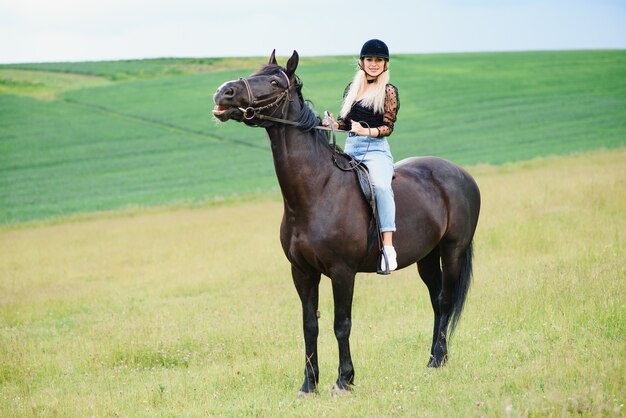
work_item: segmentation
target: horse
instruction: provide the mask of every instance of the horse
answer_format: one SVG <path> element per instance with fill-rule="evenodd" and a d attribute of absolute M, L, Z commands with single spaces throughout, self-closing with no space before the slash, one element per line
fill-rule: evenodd
<path fill-rule="evenodd" d="M 296 50 L 288 60 L 285 67 L 278 65 L 274 49 L 267 64 L 248 77 L 223 83 L 214 94 L 213 116 L 222 122 L 234 120 L 252 127 L 264 127 L 269 137 L 275 170 L 283 199 L 284 212 L 280 228 L 280 241 L 286 257 L 291 265 L 291 275 L 301 302 L 305 351 L 304 381 L 299 394 L 318 393 L 319 374 L 317 341 L 318 337 L 318 305 L 321 274 L 331 279 L 334 304 L 334 330 L 339 350 L 338 377 L 332 391 L 350 392 L 355 376 L 349 341 L 352 324 L 351 315 L 356 272 L 377 272 L 378 247 L 371 245 L 370 227 L 372 211 L 358 185 L 354 173 L 340 168 L 341 162 L 327 132 L 322 132 L 321 121 L 302 96 L 302 82 L 295 73 L 300 59 Z M 480 209 L 480 191 L 474 179 L 462 168 L 444 159 L 433 157 L 411 157 L 396 163 L 392 187 L 395 196 L 397 232 L 393 233 L 399 269 L 415 264 L 422 279 L 428 289 L 434 315 L 434 323 L 428 367 L 441 367 L 448 359 L 448 340 L 458 323 L 472 279 L 473 241 Z"/>

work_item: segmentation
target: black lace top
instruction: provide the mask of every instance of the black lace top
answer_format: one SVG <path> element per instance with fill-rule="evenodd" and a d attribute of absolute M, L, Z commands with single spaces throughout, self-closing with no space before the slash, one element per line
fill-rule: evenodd
<path fill-rule="evenodd" d="M 350 111 L 345 118 L 338 118 L 339 129 L 344 130 L 349 130 L 351 126 L 351 121 L 364 122 L 368 124 L 361 124 L 365 127 L 378 128 L 379 136 L 389 136 L 393 132 L 394 126 L 400 106 L 398 91 L 396 87 L 391 84 L 386 84 L 386 94 L 384 108 L 384 114 L 376 113 L 370 108 L 364 107 L 359 101 L 355 101 L 352 106 Z M 349 90 L 350 83 L 344 91 L 344 98 Z"/>

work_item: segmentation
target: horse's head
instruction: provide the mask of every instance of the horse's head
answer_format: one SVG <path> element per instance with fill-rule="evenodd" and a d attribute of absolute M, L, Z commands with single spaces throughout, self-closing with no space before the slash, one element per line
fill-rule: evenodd
<path fill-rule="evenodd" d="M 298 54 L 295 50 L 284 68 L 278 65 L 273 51 L 267 64 L 259 71 L 246 78 L 226 82 L 220 86 L 214 96 L 215 107 L 212 114 L 222 122 L 231 119 L 251 125 L 259 126 L 259 119 L 255 116 L 262 115 L 271 115 L 288 99 L 295 84 L 295 73 L 299 60 Z"/>

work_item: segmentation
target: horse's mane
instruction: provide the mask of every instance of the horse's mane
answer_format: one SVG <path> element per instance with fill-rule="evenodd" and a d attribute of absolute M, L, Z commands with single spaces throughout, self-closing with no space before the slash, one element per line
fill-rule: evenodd
<path fill-rule="evenodd" d="M 295 84 L 294 86 L 301 105 L 301 110 L 295 121 L 299 124 L 299 129 L 306 132 L 310 132 L 316 139 L 322 139 L 324 143 L 331 147 L 329 143 L 329 136 L 326 132 L 319 130 L 314 130 L 313 128 L 320 125 L 321 121 L 321 117 L 315 113 L 309 104 L 313 103 L 309 100 L 303 98 L 302 91 L 303 84 L 299 77 L 295 74 Z M 273 75 L 281 71 L 285 72 L 285 69 L 276 64 L 267 64 L 261 68 L 258 72 L 254 73 L 253 76 L 264 75 Z"/>

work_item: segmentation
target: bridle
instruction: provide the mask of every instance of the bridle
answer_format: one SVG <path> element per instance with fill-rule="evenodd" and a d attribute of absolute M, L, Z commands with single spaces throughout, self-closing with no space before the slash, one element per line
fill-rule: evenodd
<path fill-rule="evenodd" d="M 238 80 L 242 81 L 245 86 L 249 100 L 249 106 L 245 108 L 239 106 L 238 109 L 243 113 L 243 117 L 250 122 L 254 118 L 276 122 L 290 124 L 295 126 L 299 126 L 298 123 L 284 119 L 286 104 L 292 100 L 291 95 L 292 85 L 290 79 L 284 71 L 280 70 L 287 81 L 288 87 L 281 93 L 276 96 L 272 102 L 262 106 L 255 107 L 256 104 L 263 102 L 263 100 L 257 100 L 253 93 L 248 81 L 247 78 L 241 78 Z M 276 118 L 260 113 L 264 110 L 271 108 L 280 104 L 285 98 L 286 100 L 283 106 L 282 114 L 283 118 Z"/>

